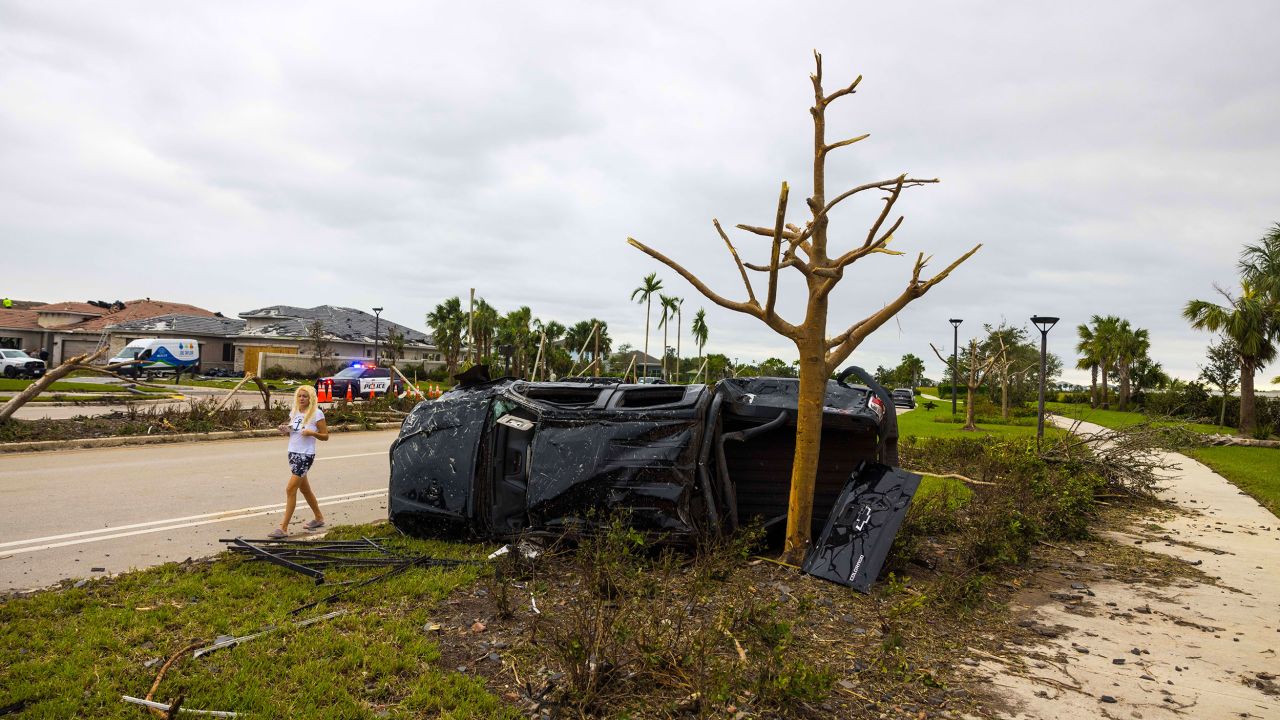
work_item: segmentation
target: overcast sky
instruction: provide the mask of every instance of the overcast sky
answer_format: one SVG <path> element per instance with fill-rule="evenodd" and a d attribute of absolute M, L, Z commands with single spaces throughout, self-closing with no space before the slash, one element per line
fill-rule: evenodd
<path fill-rule="evenodd" d="M 628 300 L 643 276 L 657 270 L 667 291 L 685 298 L 684 324 L 706 306 L 712 351 L 740 359 L 795 358 L 795 349 L 755 320 L 714 306 L 673 273 L 625 244 L 629 235 L 668 253 L 732 299 L 743 297 L 740 280 L 710 222 L 771 224 L 781 181 L 792 183 L 791 222 L 802 223 L 812 180 L 812 49 L 823 52 L 828 92 L 863 74 L 858 93 L 837 103 L 828 114 L 828 140 L 870 132 L 871 138 L 830 157 L 828 191 L 908 172 L 943 182 L 907 191 L 898 207 L 907 217 L 894 243 L 907 257 L 872 256 L 851 267 L 834 295 L 830 335 L 875 310 L 902 290 L 916 251 L 934 255 L 934 271 L 981 241 L 981 252 L 856 350 L 852 360 L 871 369 L 913 352 L 940 374 L 928 343 L 951 349 L 950 317 L 962 317 L 961 339 L 1003 319 L 1022 325 L 1033 313 L 1061 316 L 1049 348 L 1074 366 L 1075 326 L 1095 314 L 1118 314 L 1151 331 L 1152 356 L 1178 377 L 1194 378 L 1210 335 L 1190 330 L 1179 314 L 1188 298 L 1215 298 L 1212 284 L 1233 285 L 1238 251 L 1280 220 L 1280 55 L 1274 49 L 1280 2 L 1256 2 L 565 3 L 312 3 L 6 2 L 0 12 L 0 295 L 43 301 L 154 298 L 191 303 L 230 315 L 266 305 L 386 307 L 384 316 L 415 328 L 442 298 L 476 291 L 504 312 L 527 303 L 538 317 L 569 323 L 595 315 L 608 321 L 615 343 L 643 344 L 644 310 Z M 861 240 L 879 207 L 877 197 L 837 211 L 830 224 L 833 248 Z M 783 313 L 798 320 L 804 295 L 796 274 L 780 291 Z M 763 262 L 767 240 L 736 234 L 742 254 Z M 1280 371 L 1275 363 L 1257 377 L 1261 388 Z"/>

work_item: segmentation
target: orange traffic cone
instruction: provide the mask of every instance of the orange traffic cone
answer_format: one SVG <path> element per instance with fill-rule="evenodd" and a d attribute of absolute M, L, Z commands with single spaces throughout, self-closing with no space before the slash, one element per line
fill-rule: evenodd
<path fill-rule="evenodd" d="M 345 398 L 345 400 L 349 402 L 353 400 L 352 384 L 348 383 Z"/>
<path fill-rule="evenodd" d="M 372 402 L 375 398 L 375 393 L 373 388 L 371 387 L 369 391 L 369 394 L 368 399 Z"/>
<path fill-rule="evenodd" d="M 319 402 L 332 402 L 331 387 L 330 382 L 327 380 L 322 380 L 320 383 Z"/>

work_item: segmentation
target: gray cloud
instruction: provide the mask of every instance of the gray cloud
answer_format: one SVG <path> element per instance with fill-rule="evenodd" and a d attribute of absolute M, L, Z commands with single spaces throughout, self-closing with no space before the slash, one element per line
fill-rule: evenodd
<path fill-rule="evenodd" d="M 875 4 L 657 3 L 612 7 L 592 2 L 462 8 L 447 3 L 279 6 L 235 2 L 204 6 L 31 2 L 0 6 L 0 223 L 7 295 L 40 300 L 161 296 L 232 313 L 273 303 L 385 306 L 391 319 L 414 326 L 437 301 L 472 288 L 503 309 L 528 303 L 537 315 L 571 321 L 594 315 L 609 320 L 616 341 L 642 345 L 643 311 L 627 298 L 642 276 L 656 269 L 691 311 L 707 306 L 714 350 L 744 359 L 795 353 L 757 321 L 713 307 L 677 277 L 623 244 L 630 235 L 665 250 L 731 298 L 743 291 L 710 221 L 769 223 L 780 181 L 791 181 L 794 220 L 810 187 L 811 48 L 824 51 L 828 89 L 865 75 L 858 94 L 831 110 L 829 138 L 872 132 L 872 138 L 831 158 L 830 189 L 909 171 L 944 182 L 910 191 L 899 206 L 908 217 L 894 243 L 908 258 L 873 257 L 853 268 L 834 296 L 832 325 L 857 321 L 902 289 L 915 251 L 934 255 L 935 270 L 980 241 L 985 248 L 952 277 L 867 341 L 854 358 L 864 365 L 889 364 L 908 351 L 930 360 L 929 342 L 950 347 L 949 316 L 965 317 L 964 331 L 1040 312 L 1063 316 L 1050 348 L 1068 358 L 1076 325 L 1094 314 L 1119 314 L 1152 331 L 1154 356 L 1177 375 L 1193 376 L 1209 336 L 1187 329 L 1179 307 L 1233 278 L 1235 254 L 1276 220 L 1280 146 L 1273 129 L 1280 98 L 1271 34 L 1280 10 L 1260 1 L 1176 7 L 1154 2 L 1045 4 L 971 3 Z M 833 217 L 833 242 L 857 242 L 879 207 L 868 197 Z M 794 317 L 800 312 L 800 285 L 789 277 L 781 307 Z M 765 241 L 735 234 L 743 254 L 763 257 Z"/>

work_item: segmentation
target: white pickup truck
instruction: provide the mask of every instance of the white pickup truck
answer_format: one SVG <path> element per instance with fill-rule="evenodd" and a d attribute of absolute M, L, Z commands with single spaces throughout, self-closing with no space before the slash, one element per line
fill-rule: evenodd
<path fill-rule="evenodd" d="M 44 375 L 46 368 L 44 361 L 31 357 L 21 350 L 9 349 L 0 349 L 0 370 L 6 378 L 23 377 L 39 378 Z"/>

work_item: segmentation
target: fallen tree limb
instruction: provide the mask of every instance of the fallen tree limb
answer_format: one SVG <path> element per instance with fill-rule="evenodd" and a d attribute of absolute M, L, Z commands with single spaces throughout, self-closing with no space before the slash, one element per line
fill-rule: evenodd
<path fill-rule="evenodd" d="M 907 468 L 902 468 L 908 472 L 920 475 L 929 475 L 937 477 L 946 478 L 957 479 L 969 484 L 987 486 L 996 486 L 997 484 L 992 482 L 977 480 L 961 475 L 953 473 L 943 474 L 935 473 L 926 471 Z"/>
<path fill-rule="evenodd" d="M 16 411 L 32 399 L 39 395 L 52 384 L 74 371 L 102 357 L 109 348 L 105 346 L 93 353 L 74 356 L 48 372 L 9 400 L 0 410 L 0 423 L 8 421 Z"/>

